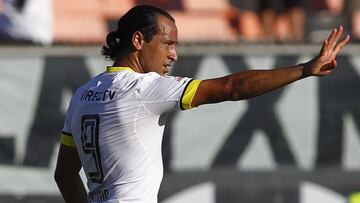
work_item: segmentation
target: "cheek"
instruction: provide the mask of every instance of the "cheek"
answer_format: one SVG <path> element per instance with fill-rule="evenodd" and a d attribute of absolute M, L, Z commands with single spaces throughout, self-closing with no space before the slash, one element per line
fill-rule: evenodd
<path fill-rule="evenodd" d="M 151 45 L 144 50 L 142 54 L 142 64 L 147 67 L 148 70 L 153 71 L 157 70 L 160 67 L 162 67 L 167 58 L 167 51 L 168 51 L 166 46 L 159 44 L 155 45 Z"/>
<path fill-rule="evenodd" d="M 148 62 L 152 61 L 152 58 L 153 60 L 156 54 L 153 48 L 151 47 L 147 47 L 143 52 L 141 58 L 142 56 L 142 59 L 148 63 Z"/>
<path fill-rule="evenodd" d="M 159 57 L 159 53 L 154 51 L 150 51 L 143 59 L 143 65 L 145 65 L 149 71 L 155 71 L 156 73 L 156 70 L 160 65 L 162 62 L 161 57 Z"/>
<path fill-rule="evenodd" d="M 160 44 L 158 51 L 158 55 L 162 57 L 166 56 L 169 50 L 169 46 L 168 46 L 164 44 L 162 44 L 161 46 Z"/>
<path fill-rule="evenodd" d="M 154 62 L 155 63 L 162 63 L 166 60 L 167 56 L 166 51 L 164 48 L 160 48 L 158 49 L 153 51 L 152 56 L 152 58 L 151 58 Z"/>

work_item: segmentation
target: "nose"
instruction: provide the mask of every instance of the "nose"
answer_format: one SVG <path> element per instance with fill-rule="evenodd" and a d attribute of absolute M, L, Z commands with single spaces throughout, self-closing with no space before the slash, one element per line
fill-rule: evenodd
<path fill-rule="evenodd" d="M 170 50 L 168 58 L 172 60 L 173 61 L 177 61 L 178 57 L 177 56 L 176 48 L 177 47 L 173 46 L 172 47 Z"/>

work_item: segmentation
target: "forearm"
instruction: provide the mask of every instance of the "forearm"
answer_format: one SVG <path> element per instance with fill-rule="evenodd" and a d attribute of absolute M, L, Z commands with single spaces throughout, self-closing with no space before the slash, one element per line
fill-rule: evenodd
<path fill-rule="evenodd" d="M 308 62 L 291 67 L 268 70 L 254 70 L 244 71 L 220 78 L 205 80 L 201 81 L 198 87 L 195 95 L 191 103 L 192 108 L 193 107 L 204 104 L 214 103 L 231 100 L 239 100 L 246 99 L 261 95 L 279 88 L 305 77 L 310 76 L 329 76 L 337 65 L 336 58 L 337 53 L 349 42 L 350 38 L 348 34 L 343 40 L 339 42 L 340 37 L 343 33 L 343 29 L 341 25 L 340 27 L 333 30 L 329 36 L 324 42 L 320 52 L 317 56 Z"/>
<path fill-rule="evenodd" d="M 295 66 L 291 67 L 268 70 L 253 70 L 236 73 L 231 75 L 224 78 L 229 83 L 228 85 L 230 88 L 229 97 L 224 100 L 239 100 L 246 99 L 261 95 L 279 88 L 298 80 L 309 75 L 306 73 L 304 73 L 302 64 Z"/>
<path fill-rule="evenodd" d="M 74 177 L 61 178 L 57 178 L 56 180 L 57 184 L 66 203 L 87 203 L 87 193 L 85 188 L 79 175 L 75 175 Z"/>

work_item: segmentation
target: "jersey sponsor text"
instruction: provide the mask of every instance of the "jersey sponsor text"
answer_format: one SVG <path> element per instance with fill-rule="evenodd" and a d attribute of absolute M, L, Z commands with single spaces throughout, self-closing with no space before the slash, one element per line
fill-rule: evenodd
<path fill-rule="evenodd" d="M 114 99 L 116 92 L 117 91 L 107 90 L 100 92 L 89 90 L 84 90 L 81 97 L 80 96 L 80 101 L 101 101 L 110 100 Z"/>

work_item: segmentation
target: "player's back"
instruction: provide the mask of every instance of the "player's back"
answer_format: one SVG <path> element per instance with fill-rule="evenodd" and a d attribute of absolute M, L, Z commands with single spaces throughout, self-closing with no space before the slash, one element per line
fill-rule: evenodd
<path fill-rule="evenodd" d="M 89 197 L 91 201 L 102 201 L 108 199 L 120 199 L 138 202 L 155 201 L 162 177 L 161 142 L 164 125 L 159 124 L 159 115 L 155 115 L 147 111 L 140 100 L 139 92 L 144 85 L 150 82 L 159 75 L 154 73 L 144 74 L 135 73 L 127 69 L 117 71 L 110 71 L 100 74 L 78 89 L 72 99 L 68 113 L 71 117 L 71 129 L 83 167 L 88 179 L 88 186 L 90 190 Z"/>

